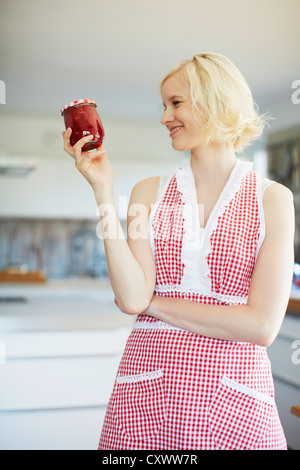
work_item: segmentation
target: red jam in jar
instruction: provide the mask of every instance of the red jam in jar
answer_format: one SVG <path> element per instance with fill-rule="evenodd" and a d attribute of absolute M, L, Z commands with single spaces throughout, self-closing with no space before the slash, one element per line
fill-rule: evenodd
<path fill-rule="evenodd" d="M 92 140 L 87 143 L 82 147 L 82 151 L 92 150 L 98 147 L 102 144 L 104 136 L 104 131 L 103 126 L 96 108 L 98 104 L 93 100 L 85 99 L 82 99 L 71 102 L 62 108 L 61 113 L 63 115 L 66 129 L 70 127 L 72 131 L 70 142 L 73 147 L 81 138 L 91 134 L 94 136 Z"/>

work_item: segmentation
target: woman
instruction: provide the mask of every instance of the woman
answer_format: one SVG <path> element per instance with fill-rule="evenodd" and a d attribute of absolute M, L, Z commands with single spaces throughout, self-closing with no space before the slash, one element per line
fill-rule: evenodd
<path fill-rule="evenodd" d="M 262 133 L 264 122 L 254 108 L 252 96 L 242 75 L 228 59 L 216 53 L 204 53 L 178 64 L 167 73 L 160 86 L 164 109 L 162 123 L 167 128 L 175 151 L 190 151 L 190 161 L 185 161 L 175 174 L 162 178 L 151 177 L 139 182 L 133 189 L 128 211 L 128 240 L 124 236 L 118 221 L 113 199 L 113 172 L 103 145 L 94 154 L 80 151 L 91 136 L 82 139 L 72 148 L 69 141 L 71 130 L 64 132 L 65 150 L 75 159 L 77 167 L 93 188 L 105 229 L 118 225 L 120 235 L 117 239 L 106 234 L 104 241 L 110 279 L 118 307 L 127 314 L 139 314 L 126 346 L 108 407 L 98 449 L 286 449 L 286 443 L 276 408 L 271 371 L 266 349 L 274 340 L 281 326 L 289 298 L 293 267 L 294 211 L 292 193 L 284 186 L 260 177 L 253 169 L 251 163 L 240 160 L 234 155 Z M 139 218 L 140 237 L 134 230 L 139 207 L 145 207 L 147 216 Z M 109 215 L 101 211 L 101 207 L 110 207 Z"/>

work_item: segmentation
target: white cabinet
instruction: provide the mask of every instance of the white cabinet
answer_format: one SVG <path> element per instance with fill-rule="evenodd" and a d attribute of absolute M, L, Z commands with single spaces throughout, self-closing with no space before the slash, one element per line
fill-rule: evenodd
<path fill-rule="evenodd" d="M 6 364 L 0 364 L 0 450 L 7 450 L 57 450 L 96 450 L 107 405 L 112 389 L 121 355 L 131 327 L 121 327 L 121 328 L 93 331 L 28 332 L 0 334 L 2 343 L 6 345 Z"/>
<path fill-rule="evenodd" d="M 9 217 L 33 216 L 34 217 L 54 217 L 59 206 L 59 193 L 57 190 L 57 185 L 59 178 L 59 170 L 57 165 L 50 160 L 40 160 L 36 169 L 31 172 L 27 177 L 18 177 L 6 176 L 0 178 L 0 216 Z"/>
<path fill-rule="evenodd" d="M 279 414 L 289 447 L 294 450 L 300 450 L 300 419 L 290 413 L 291 407 L 300 404 L 300 364 L 297 359 L 300 355 L 296 352 L 295 345 L 299 349 L 300 331 L 300 316 L 286 315 L 282 326 L 278 336 L 272 345 L 268 349 L 268 354 L 271 361 L 275 387 L 275 398 L 277 405 Z"/>
<path fill-rule="evenodd" d="M 86 180 L 77 170 L 71 157 L 63 156 L 59 158 L 43 158 L 37 159 L 37 168 L 25 177 L 18 177 L 6 176 L 0 178 L 0 217 L 31 217 L 50 218 L 54 217 L 65 218 L 98 218 L 97 206 L 92 189 Z M 118 162 L 113 162 L 114 174 L 114 188 L 115 202 L 120 218 L 125 219 L 131 192 L 134 185 L 140 180 L 150 176 L 156 176 L 168 173 L 177 167 L 178 162 L 174 161 L 172 165 L 153 161 L 153 164 L 127 161 L 122 163 Z"/>
<path fill-rule="evenodd" d="M 79 409 L 45 410 L 8 413 L 1 413 L 0 418 L 0 449 L 12 450 L 96 450 L 98 445 L 101 429 L 105 414 L 105 408 L 94 407 L 86 408 Z"/>
<path fill-rule="evenodd" d="M 38 159 L 37 168 L 25 177 L 13 177 L 11 176 L 1 177 L 0 184 L 0 216 L 5 217 L 37 217 L 42 218 L 63 217 L 70 218 L 74 217 L 91 218 L 96 217 L 97 213 L 97 208 L 94 196 L 90 187 L 83 177 L 78 172 L 74 166 L 74 161 L 53 159 L 41 159 Z"/>

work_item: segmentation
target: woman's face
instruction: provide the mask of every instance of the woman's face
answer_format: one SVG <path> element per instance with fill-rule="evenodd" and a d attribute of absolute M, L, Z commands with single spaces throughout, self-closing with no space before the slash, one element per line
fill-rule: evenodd
<path fill-rule="evenodd" d="M 174 149 L 179 151 L 192 150 L 199 146 L 203 146 L 203 130 L 204 120 L 197 116 L 197 122 L 195 119 L 192 110 L 192 103 L 189 86 L 181 79 L 179 71 L 169 77 L 164 83 L 161 91 L 163 103 L 163 111 L 162 124 L 166 126 L 170 133 L 170 137 L 172 140 L 172 145 Z"/>

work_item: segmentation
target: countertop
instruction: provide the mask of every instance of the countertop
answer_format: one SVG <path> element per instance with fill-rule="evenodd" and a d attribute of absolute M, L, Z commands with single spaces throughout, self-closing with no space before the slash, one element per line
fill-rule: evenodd
<path fill-rule="evenodd" d="M 0 284 L 0 333 L 46 331 L 111 329 L 133 325 L 135 317 L 122 313 L 114 303 L 114 294 L 110 285 L 109 281 L 100 281 L 89 279 L 49 281 L 45 284 Z"/>

